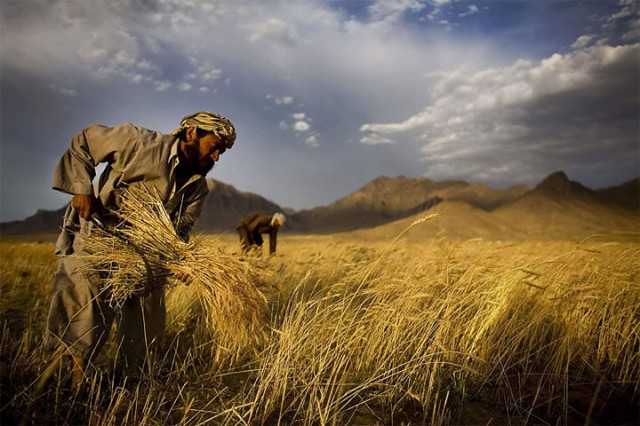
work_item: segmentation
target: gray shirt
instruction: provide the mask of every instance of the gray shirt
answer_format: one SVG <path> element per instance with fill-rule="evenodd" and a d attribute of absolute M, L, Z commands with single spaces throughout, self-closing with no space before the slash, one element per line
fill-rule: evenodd
<path fill-rule="evenodd" d="M 63 155 L 55 171 L 53 182 L 53 189 L 72 194 L 94 194 L 93 179 L 96 174 L 96 168 L 99 163 L 106 163 L 106 167 L 100 176 L 95 194 L 105 208 L 118 211 L 118 192 L 128 186 L 143 185 L 157 193 L 174 222 L 178 234 L 186 240 L 191 229 L 200 214 L 204 200 L 208 192 L 206 181 L 203 175 L 195 174 L 178 189 L 176 182 L 176 168 L 179 164 L 178 151 L 179 139 L 173 136 L 135 126 L 131 124 L 125 124 L 113 127 L 99 125 L 90 125 L 74 136 L 68 149 Z M 66 232 L 64 228 L 56 248 L 57 254 L 70 254 L 71 241 L 64 241 Z M 77 213 L 71 209 L 67 209 L 63 227 L 77 222 Z M 83 228 L 90 224 L 80 221 Z"/>

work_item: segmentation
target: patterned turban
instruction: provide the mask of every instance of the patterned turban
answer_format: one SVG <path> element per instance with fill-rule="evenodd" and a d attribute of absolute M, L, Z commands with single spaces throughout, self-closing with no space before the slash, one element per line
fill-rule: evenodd
<path fill-rule="evenodd" d="M 220 138 L 226 144 L 227 148 L 231 148 L 235 142 L 236 136 L 236 132 L 232 123 L 225 117 L 215 113 L 203 111 L 186 116 L 180 121 L 180 127 L 172 131 L 171 134 L 176 136 L 187 127 L 195 127 L 214 134 Z"/>

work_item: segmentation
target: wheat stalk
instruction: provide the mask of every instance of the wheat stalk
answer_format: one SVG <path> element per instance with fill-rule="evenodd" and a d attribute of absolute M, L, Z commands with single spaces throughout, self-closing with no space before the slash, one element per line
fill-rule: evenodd
<path fill-rule="evenodd" d="M 191 276 L 191 287 L 196 291 L 205 311 L 205 320 L 221 348 L 226 348 L 233 358 L 239 356 L 242 350 L 262 342 L 265 336 L 266 314 L 266 298 L 257 288 L 254 282 L 258 270 L 250 264 L 226 253 L 223 247 L 213 247 L 200 238 L 185 242 L 177 235 L 170 217 L 156 194 L 144 187 L 130 187 L 122 192 L 120 211 L 117 212 L 119 223 L 114 229 L 107 231 L 97 229 L 88 236 L 83 236 L 89 268 L 102 274 L 104 295 L 112 306 L 119 307 L 130 297 L 144 296 L 147 282 L 147 270 L 138 250 L 144 253 L 153 275 L 153 287 L 170 288 L 180 283 L 174 277 L 181 274 Z M 113 236 L 114 231 L 118 233 L 119 237 Z"/>

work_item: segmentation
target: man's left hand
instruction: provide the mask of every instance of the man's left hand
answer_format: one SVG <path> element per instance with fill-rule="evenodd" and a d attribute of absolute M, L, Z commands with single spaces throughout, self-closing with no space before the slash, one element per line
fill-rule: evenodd
<path fill-rule="evenodd" d="M 187 286 L 188 286 L 193 282 L 194 278 L 190 273 L 186 272 L 179 272 L 174 274 L 175 278 L 180 281 Z"/>

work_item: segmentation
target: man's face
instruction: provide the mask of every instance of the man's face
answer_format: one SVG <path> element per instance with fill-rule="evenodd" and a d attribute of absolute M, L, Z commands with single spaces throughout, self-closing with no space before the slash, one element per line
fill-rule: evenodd
<path fill-rule="evenodd" d="M 202 136 L 198 136 L 195 130 L 187 130 L 186 137 L 187 141 L 182 143 L 182 149 L 190 170 L 194 173 L 205 175 L 211 170 L 222 154 L 226 151 L 226 147 L 223 141 L 217 136 L 212 133 L 207 133 Z"/>

